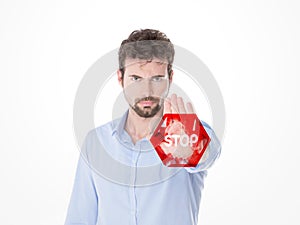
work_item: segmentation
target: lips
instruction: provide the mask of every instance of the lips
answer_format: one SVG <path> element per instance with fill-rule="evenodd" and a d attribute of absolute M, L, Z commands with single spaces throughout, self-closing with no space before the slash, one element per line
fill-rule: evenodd
<path fill-rule="evenodd" d="M 159 99 L 151 96 L 147 97 L 139 99 L 138 98 L 137 104 L 141 106 L 140 107 L 152 108 L 153 107 L 159 103 Z"/>
<path fill-rule="evenodd" d="M 139 102 L 143 107 L 150 107 L 155 103 L 152 101 L 143 101 Z"/>

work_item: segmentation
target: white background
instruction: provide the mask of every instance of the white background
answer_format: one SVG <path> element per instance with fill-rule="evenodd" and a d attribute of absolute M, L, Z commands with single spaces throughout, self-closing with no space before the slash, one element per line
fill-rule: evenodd
<path fill-rule="evenodd" d="M 298 1 L 284 0 L 261 0 L 243 1 L 239 0 L 215 1 L 117 1 L 28 1 L 14 0 L 0 2 L 0 129 L 1 135 L 0 148 L 1 152 L 0 163 L 0 223 L 7 225 L 23 224 L 38 225 L 63 224 L 73 183 L 78 155 L 78 148 L 73 134 L 72 113 L 74 100 L 77 88 L 86 71 L 101 56 L 119 46 L 121 41 L 127 37 L 131 31 L 141 28 L 153 28 L 161 30 L 167 34 L 172 42 L 193 52 L 207 65 L 214 75 L 222 91 L 225 102 L 227 115 L 225 136 L 222 155 L 209 173 L 207 177 L 199 214 L 199 224 L 204 225 L 248 225 L 252 224 L 293 225 L 300 224 L 298 213 L 300 208 L 299 159 L 299 77 L 300 44 L 299 13 L 300 8 Z"/>

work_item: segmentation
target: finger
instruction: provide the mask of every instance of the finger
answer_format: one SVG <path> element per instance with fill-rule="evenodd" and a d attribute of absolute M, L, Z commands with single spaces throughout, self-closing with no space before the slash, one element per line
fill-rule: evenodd
<path fill-rule="evenodd" d="M 190 113 L 194 113 L 194 109 L 192 104 L 193 103 L 189 102 L 185 105 L 187 105 L 187 112 Z"/>
<path fill-rule="evenodd" d="M 179 112 L 177 101 L 177 96 L 176 94 L 172 94 L 171 97 L 171 109 L 172 113 L 176 114 L 180 113 Z"/>
<path fill-rule="evenodd" d="M 177 100 L 178 107 L 179 111 L 179 113 L 186 113 L 186 111 L 182 97 L 178 97 Z"/>
<path fill-rule="evenodd" d="M 170 98 L 166 98 L 164 102 L 164 113 L 162 114 L 170 114 L 172 112 L 171 109 L 171 102 Z"/>

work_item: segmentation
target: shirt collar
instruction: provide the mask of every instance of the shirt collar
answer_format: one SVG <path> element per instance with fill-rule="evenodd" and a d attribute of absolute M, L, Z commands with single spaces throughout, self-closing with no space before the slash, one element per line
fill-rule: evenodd
<path fill-rule="evenodd" d="M 153 147 L 151 143 L 146 139 L 142 139 L 143 144 L 144 142 L 142 149 L 140 145 L 141 143 L 141 142 L 136 146 L 133 145 L 131 138 L 125 129 L 125 124 L 127 120 L 129 110 L 127 110 L 123 115 L 123 116 L 113 121 L 112 126 L 112 131 L 111 135 L 113 136 L 116 135 L 117 139 L 124 144 L 129 148 L 134 150 L 145 151 L 153 151 Z"/>
<path fill-rule="evenodd" d="M 127 110 L 123 115 L 123 116 L 113 121 L 112 129 L 112 133 L 110 134 L 114 135 L 115 133 L 119 135 L 122 135 L 124 133 L 126 120 L 127 120 L 129 110 Z"/>

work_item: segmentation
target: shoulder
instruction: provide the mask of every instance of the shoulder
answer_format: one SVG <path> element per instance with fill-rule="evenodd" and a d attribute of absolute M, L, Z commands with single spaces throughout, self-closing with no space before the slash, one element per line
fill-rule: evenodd
<path fill-rule="evenodd" d="M 96 127 L 88 131 L 87 136 L 86 134 L 86 139 L 91 139 L 97 137 L 101 137 L 109 135 L 111 135 L 116 131 L 121 120 L 121 118 L 117 118 L 117 119 L 112 120 Z"/>

